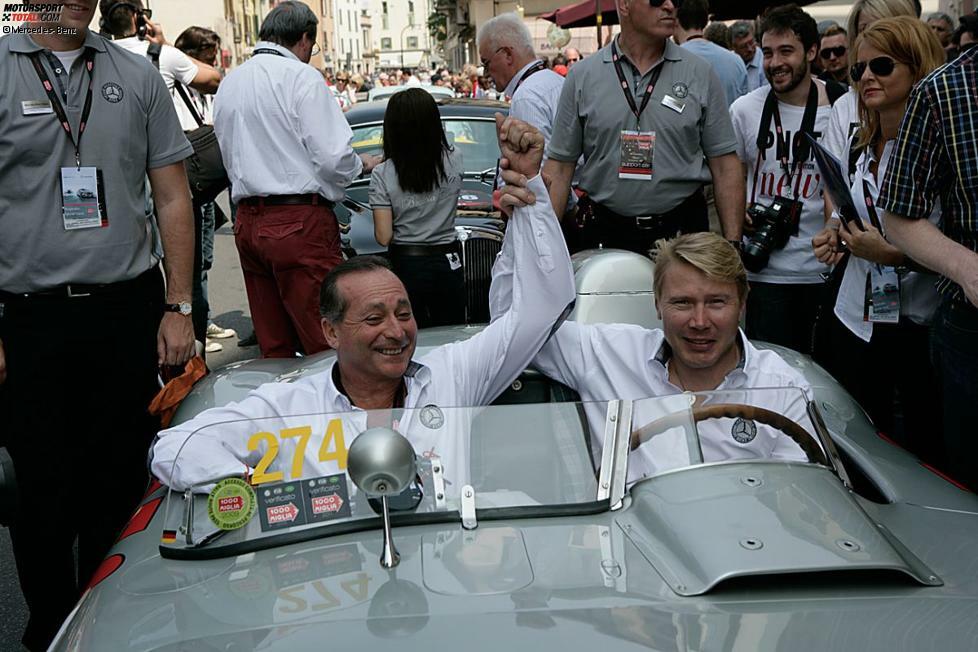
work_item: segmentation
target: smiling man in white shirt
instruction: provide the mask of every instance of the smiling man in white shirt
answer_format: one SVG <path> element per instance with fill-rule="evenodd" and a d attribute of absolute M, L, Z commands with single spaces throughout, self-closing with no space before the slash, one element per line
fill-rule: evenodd
<path fill-rule="evenodd" d="M 406 290 L 382 258 L 357 256 L 334 269 L 324 282 L 321 303 L 323 335 L 336 351 L 336 362 L 327 370 L 291 383 L 269 383 L 258 388 L 241 402 L 203 412 L 193 419 L 161 433 L 153 452 L 152 471 L 166 484 L 180 490 L 231 475 L 239 475 L 255 467 L 262 455 L 247 447 L 254 420 L 294 415 L 356 413 L 361 417 L 363 410 L 441 408 L 486 405 L 507 388 L 533 358 L 575 297 L 568 253 L 539 172 L 543 150 L 543 136 L 527 124 L 496 114 L 503 155 L 543 201 L 532 207 L 515 209 L 503 242 L 510 254 L 514 276 L 507 291 L 512 301 L 494 323 L 472 338 L 439 347 L 415 359 L 416 327 Z M 460 411 L 449 411 L 448 428 L 403 429 L 417 450 L 445 459 L 446 477 L 460 487 L 468 462 L 465 424 L 450 419 Z M 340 472 L 345 467 L 313 457 L 308 461 L 323 472 Z M 220 428 L 205 428 L 210 424 L 222 424 Z M 315 456 L 314 446 L 306 454 Z"/>
<path fill-rule="evenodd" d="M 238 205 L 235 235 L 257 339 L 263 357 L 294 357 L 300 350 L 308 355 L 328 348 L 320 325 L 316 297 L 327 272 L 342 261 L 338 227 L 332 206 L 343 199 L 346 187 L 364 171 L 368 172 L 380 159 L 356 153 L 351 146 L 352 132 L 319 72 L 307 64 L 315 50 L 318 20 L 306 4 L 289 0 L 278 4 L 264 20 L 252 58 L 227 75 L 215 99 L 214 126 L 232 188 L 232 200 Z"/>

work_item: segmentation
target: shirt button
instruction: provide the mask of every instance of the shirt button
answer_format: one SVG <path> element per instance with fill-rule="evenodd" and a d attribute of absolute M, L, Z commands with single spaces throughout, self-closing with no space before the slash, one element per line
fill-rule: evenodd
<path fill-rule="evenodd" d="M 61 74 L 62 73 L 62 69 L 60 68 L 55 69 L 55 71 L 57 74 Z"/>

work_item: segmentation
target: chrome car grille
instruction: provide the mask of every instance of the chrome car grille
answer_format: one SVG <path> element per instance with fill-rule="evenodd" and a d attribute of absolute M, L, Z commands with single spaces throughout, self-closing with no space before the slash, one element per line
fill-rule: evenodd
<path fill-rule="evenodd" d="M 456 227 L 462 246 L 462 259 L 465 281 L 466 303 L 466 322 L 471 324 L 489 322 L 488 300 L 492 266 L 501 248 L 501 234 L 480 231 L 462 227 Z"/>

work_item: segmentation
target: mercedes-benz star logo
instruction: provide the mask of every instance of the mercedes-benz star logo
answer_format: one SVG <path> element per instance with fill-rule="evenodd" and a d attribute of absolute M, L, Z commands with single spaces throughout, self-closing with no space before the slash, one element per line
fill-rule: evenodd
<path fill-rule="evenodd" d="M 737 418 L 732 427 L 731 432 L 733 439 L 739 443 L 746 444 L 754 440 L 756 436 L 757 430 L 755 423 L 750 420 L 746 420 L 742 418 Z"/>
<path fill-rule="evenodd" d="M 111 103 L 118 103 L 123 99 L 124 93 L 123 88 L 117 84 L 112 82 L 107 82 L 102 87 L 101 92 L 104 99 Z"/>

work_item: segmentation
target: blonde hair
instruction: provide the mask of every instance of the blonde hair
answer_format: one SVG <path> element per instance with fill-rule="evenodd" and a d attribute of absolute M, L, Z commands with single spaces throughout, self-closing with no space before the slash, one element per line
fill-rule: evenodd
<path fill-rule="evenodd" d="M 944 64 L 946 56 L 938 38 L 927 24 L 915 18 L 902 16 L 878 20 L 857 37 L 851 59 L 855 61 L 855 53 L 861 45 L 868 44 L 898 62 L 909 66 L 914 85 L 936 68 Z M 880 129 L 878 113 L 867 108 L 860 93 L 858 103 L 861 127 L 855 147 L 860 148 L 870 146 L 880 137 Z M 861 89 L 861 81 L 854 81 L 857 92 Z"/>
<path fill-rule="evenodd" d="M 850 52 L 850 64 L 854 62 L 855 41 L 857 36 L 859 20 L 864 11 L 879 19 L 890 18 L 900 16 L 908 16 L 916 18 L 916 12 L 912 0 L 857 0 L 852 6 L 849 13 L 846 26 L 848 37 L 848 44 Z"/>
<path fill-rule="evenodd" d="M 653 280 L 653 289 L 656 299 L 660 296 L 666 271 L 673 264 L 677 262 L 684 263 L 692 266 L 713 280 L 735 283 L 741 304 L 745 301 L 748 290 L 747 272 L 736 249 L 719 235 L 711 232 L 702 232 L 681 235 L 669 240 L 658 240 L 654 254 L 655 266 Z"/>

